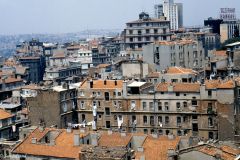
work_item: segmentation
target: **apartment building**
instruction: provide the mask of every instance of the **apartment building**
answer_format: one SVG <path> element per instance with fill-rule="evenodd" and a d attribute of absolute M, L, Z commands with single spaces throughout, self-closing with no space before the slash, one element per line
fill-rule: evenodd
<path fill-rule="evenodd" d="M 155 19 L 150 17 L 149 14 L 143 12 L 139 14 L 139 19 L 131 22 L 126 23 L 126 27 L 124 31 L 124 39 L 125 49 L 130 48 L 132 49 L 141 48 L 145 45 L 151 43 L 155 41 L 164 40 L 168 40 L 168 42 L 171 38 L 170 27 L 170 22 L 164 19 L 165 18 L 159 19 Z"/>
<path fill-rule="evenodd" d="M 40 126 L 38 125 L 49 127 L 53 126 L 57 126 L 59 128 L 66 128 L 71 124 L 75 124 L 78 122 L 77 117 L 75 110 L 77 105 L 76 96 L 76 89 L 69 86 L 69 85 L 65 83 L 61 86 L 56 86 L 52 88 L 44 88 L 44 87 L 38 90 L 37 89 L 37 94 L 33 97 L 26 97 L 27 101 L 29 110 L 29 114 L 30 124 L 34 126 Z"/>
<path fill-rule="evenodd" d="M 182 3 L 174 3 L 174 0 L 163 0 L 163 11 L 164 15 L 167 19 L 168 20 L 170 21 L 170 25 L 172 30 L 178 30 L 178 28 L 183 27 L 183 7 Z"/>
<path fill-rule="evenodd" d="M 161 71 L 166 69 L 171 66 L 180 66 L 186 68 L 196 69 L 200 69 L 204 67 L 205 62 L 204 61 L 204 49 L 201 42 L 192 40 L 187 40 L 181 39 L 183 40 L 167 41 L 157 41 L 151 44 L 149 44 L 143 47 L 143 61 L 149 63 L 153 71 Z"/>
<path fill-rule="evenodd" d="M 163 82 L 154 84 L 146 82 L 127 81 L 117 80 L 93 80 L 91 81 L 85 81 L 78 90 L 78 117 L 80 123 L 91 125 L 94 120 L 96 123 L 96 129 L 103 129 L 124 130 L 130 132 L 153 133 L 157 133 L 161 135 L 165 135 L 172 134 L 180 136 L 187 136 L 192 138 L 213 139 L 226 139 L 224 138 L 234 139 L 234 128 L 231 128 L 235 119 L 233 116 L 234 114 L 234 80 L 224 81 L 217 80 L 207 81 L 202 84 L 198 83 L 182 82 Z"/>
<path fill-rule="evenodd" d="M 16 121 L 16 116 L 2 109 L 0 109 L 0 140 L 10 140 L 14 138 L 15 138 L 14 132 L 16 132 L 16 127 L 14 125 L 15 119 Z"/>

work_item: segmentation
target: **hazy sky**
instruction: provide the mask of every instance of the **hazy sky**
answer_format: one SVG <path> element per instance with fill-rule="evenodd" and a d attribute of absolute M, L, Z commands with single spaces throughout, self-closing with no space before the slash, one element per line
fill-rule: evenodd
<path fill-rule="evenodd" d="M 157 3 L 162 3 L 162 0 L 0 0 L 0 34 L 32 33 L 58 33 L 75 32 L 87 29 L 120 29 L 124 28 L 126 22 L 137 19 L 140 11 L 145 11 L 152 15 L 153 15 L 153 5 Z M 226 7 L 235 7 L 237 11 L 237 17 L 240 18 L 240 0 L 175 0 L 175 2 L 182 2 L 184 7 L 184 26 L 195 25 L 202 25 L 204 19 L 211 16 L 214 17 L 218 17 L 219 12 L 219 8 Z"/>

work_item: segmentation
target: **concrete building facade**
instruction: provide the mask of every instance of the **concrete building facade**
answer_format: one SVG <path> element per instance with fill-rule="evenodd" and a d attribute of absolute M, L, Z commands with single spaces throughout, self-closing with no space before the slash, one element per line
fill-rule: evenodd
<path fill-rule="evenodd" d="M 204 49 L 201 42 L 197 41 L 189 40 L 178 40 L 174 41 L 171 41 L 167 42 L 161 41 L 156 42 L 143 47 L 143 61 L 147 62 L 148 63 L 153 65 L 151 66 L 154 71 L 161 71 L 171 66 L 180 66 L 185 68 L 198 69 L 203 68 L 204 66 Z"/>
<path fill-rule="evenodd" d="M 145 45 L 159 40 L 169 40 L 171 39 L 170 26 L 170 22 L 165 20 L 165 18 L 158 19 L 150 18 L 148 14 L 143 12 L 139 14 L 139 19 L 135 21 L 129 22 L 126 25 L 126 27 L 124 31 L 124 38 L 125 48 L 130 48 L 132 49 L 141 48 Z"/>

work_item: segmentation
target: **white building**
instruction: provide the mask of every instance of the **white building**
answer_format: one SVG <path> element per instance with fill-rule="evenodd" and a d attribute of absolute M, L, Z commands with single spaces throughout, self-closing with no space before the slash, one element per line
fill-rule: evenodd
<path fill-rule="evenodd" d="M 170 28 L 173 30 L 177 30 L 179 28 L 183 26 L 183 8 L 182 3 L 174 3 L 174 0 L 163 0 L 163 13 L 166 18 L 170 21 Z"/>

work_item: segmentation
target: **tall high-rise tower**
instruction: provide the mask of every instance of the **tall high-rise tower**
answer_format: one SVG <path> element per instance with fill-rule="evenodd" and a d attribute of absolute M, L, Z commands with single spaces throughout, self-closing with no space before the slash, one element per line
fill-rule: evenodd
<path fill-rule="evenodd" d="M 166 18 L 170 21 L 170 26 L 172 30 L 177 30 L 178 28 L 183 26 L 183 7 L 182 3 L 174 3 L 174 0 L 163 0 L 163 13 Z M 155 8 L 155 14 L 156 12 L 156 7 Z M 154 5 L 156 6 L 158 5 Z"/>

